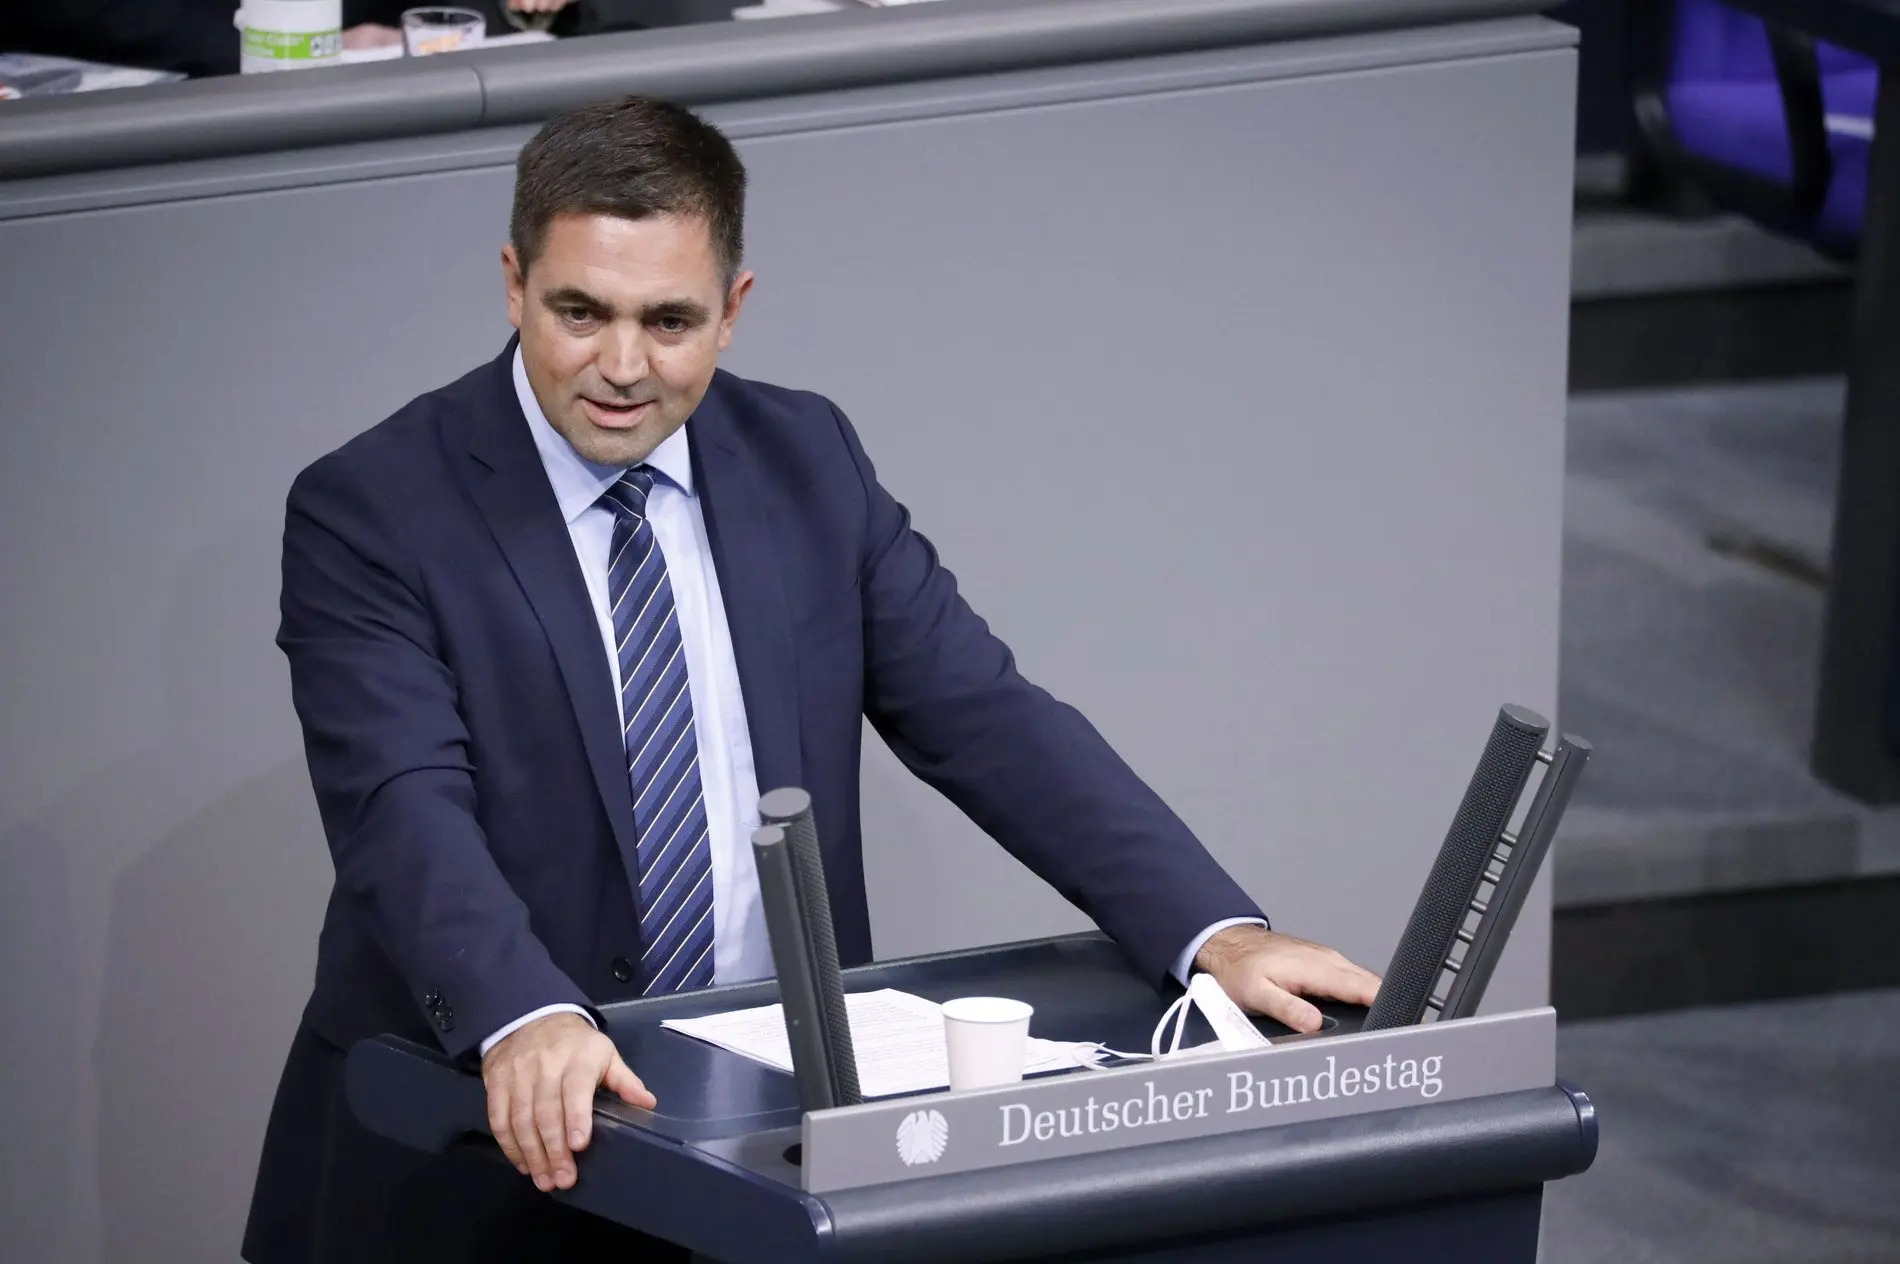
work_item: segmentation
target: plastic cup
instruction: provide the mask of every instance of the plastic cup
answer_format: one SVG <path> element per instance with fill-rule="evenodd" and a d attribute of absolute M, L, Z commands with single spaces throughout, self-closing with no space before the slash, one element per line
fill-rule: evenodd
<path fill-rule="evenodd" d="M 449 7 L 423 7 L 405 10 L 401 16 L 405 54 L 411 58 L 478 47 L 485 37 L 486 21 L 482 14 L 472 9 Z"/>
<path fill-rule="evenodd" d="M 944 1020 L 950 1089 L 955 1090 L 973 1089 L 1018 1082 L 1022 1079 L 1032 1007 L 1024 1002 L 1006 998 L 972 997 L 949 1000 L 941 1006 Z"/>

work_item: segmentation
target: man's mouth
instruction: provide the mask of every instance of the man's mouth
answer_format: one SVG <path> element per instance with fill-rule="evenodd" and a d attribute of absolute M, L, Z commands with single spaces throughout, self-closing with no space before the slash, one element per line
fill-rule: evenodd
<path fill-rule="evenodd" d="M 588 397 L 582 397 L 582 403 L 595 425 L 610 429 L 630 428 L 642 420 L 653 401 L 603 401 Z"/>

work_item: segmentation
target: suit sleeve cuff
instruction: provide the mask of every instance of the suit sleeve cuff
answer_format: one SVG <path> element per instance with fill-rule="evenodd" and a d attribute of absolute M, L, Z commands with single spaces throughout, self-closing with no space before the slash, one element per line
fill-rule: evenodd
<path fill-rule="evenodd" d="M 1268 926 L 1264 918 L 1238 917 L 1215 922 L 1194 938 L 1176 960 L 1172 972 L 1176 980 L 1185 986 L 1191 974 L 1194 960 L 1205 943 L 1217 933 L 1232 926 L 1247 925 Z"/>
<path fill-rule="evenodd" d="M 562 1013 L 574 1013 L 583 1017 L 598 1029 L 599 1025 L 586 1009 L 570 1003 L 558 1003 L 539 1008 L 520 1017 L 498 1029 L 483 1040 L 479 1046 L 480 1055 L 484 1057 L 493 1046 L 527 1024 L 552 1015 Z M 1194 945 L 1197 951 L 1200 940 Z M 1187 960 L 1192 961 L 1192 953 Z"/>

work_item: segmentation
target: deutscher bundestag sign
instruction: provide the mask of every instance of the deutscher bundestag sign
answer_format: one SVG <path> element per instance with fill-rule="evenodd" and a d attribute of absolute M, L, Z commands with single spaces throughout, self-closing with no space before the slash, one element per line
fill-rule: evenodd
<path fill-rule="evenodd" d="M 1106 1071 L 1082 1071 L 996 1088 L 900 1098 L 811 1113 L 803 1121 L 804 1189 L 816 1193 L 1128 1147 L 1543 1087 L 1555 1083 L 1555 1011 L 1542 1009 L 1369 1033 L 1299 1040 L 1263 1049 L 1183 1056 Z"/>

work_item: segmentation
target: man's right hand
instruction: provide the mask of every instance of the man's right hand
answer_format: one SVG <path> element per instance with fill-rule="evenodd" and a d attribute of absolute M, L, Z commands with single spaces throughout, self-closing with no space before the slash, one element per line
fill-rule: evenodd
<path fill-rule="evenodd" d="M 590 1144 L 594 1093 L 602 1085 L 630 1105 L 653 1110 L 657 1101 L 622 1060 L 611 1040 L 579 1014 L 557 1013 L 525 1025 L 491 1047 L 481 1062 L 491 1131 L 510 1161 L 543 1191 L 572 1188 L 578 1175 L 573 1155 Z"/>

